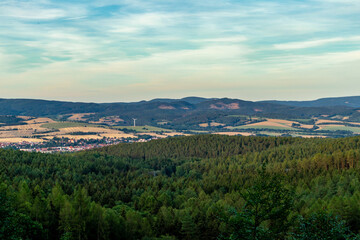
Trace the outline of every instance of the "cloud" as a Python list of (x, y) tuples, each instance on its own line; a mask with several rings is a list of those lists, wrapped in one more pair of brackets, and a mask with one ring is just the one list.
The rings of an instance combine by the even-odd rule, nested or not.
[(275, 44), (274, 47), (275, 49), (280, 50), (286, 50), (301, 49), (315, 47), (331, 43), (342, 42), (356, 41), (360, 41), (360, 36), (353, 36), (355, 37), (351, 37), (345, 38), (341, 37), (325, 39), (316, 40), (299, 42), (294, 42), (279, 44)]
[[(332, 68), (339, 72), (348, 65), (358, 63), (360, 27), (357, 17), (360, 10), (358, 1), (320, 0), (297, 1), (289, 4), (279, 1), (162, 1), (116, 0), (71, 1), (28, 0), (26, 1), (1, 1), (0, 6), (0, 56), (2, 93), (9, 93), (10, 89), (18, 89), (12, 94), (37, 94), (44, 96), (70, 97), (78, 91), (77, 97), (87, 99), (103, 99), (105, 94), (109, 98), (119, 95), (134, 99), (140, 91), (142, 96), (159, 95), (168, 90), (174, 95), (178, 91), (206, 92), (214, 94), (218, 90), (224, 93), (238, 91), (245, 94), (247, 90), (254, 94), (271, 94), (266, 88), (277, 87), (288, 90), (293, 82), (299, 86), (299, 74), (322, 84), (340, 74), (322, 74), (322, 71)], [(351, 82), (358, 70), (352, 66), (350, 77), (342, 81)], [(277, 81), (277, 79), (287, 79), (287, 84)], [(318, 81), (309, 75), (319, 76)], [(40, 89), (38, 94), (34, 89)]]

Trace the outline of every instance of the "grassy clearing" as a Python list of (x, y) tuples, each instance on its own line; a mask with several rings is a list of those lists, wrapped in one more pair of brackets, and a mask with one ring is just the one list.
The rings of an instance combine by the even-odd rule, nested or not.
[(72, 127), (100, 127), (102, 126), (87, 123), (69, 122), (56, 122), (54, 123), (49, 123), (41, 125), (41, 127), (51, 129), (71, 128)]
[(151, 126), (146, 125), (144, 126), (135, 126), (137, 127), (131, 126), (121, 126), (115, 127), (113, 128), (120, 129), (124, 129), (133, 130), (137, 132), (162, 132), (160, 131), (167, 132), (172, 132), (172, 131), (168, 129), (162, 128)]
[(267, 131), (261, 131), (260, 134), (264, 134), (270, 136), (280, 136), (284, 133), (273, 132)]
[(290, 127), (283, 125), (285, 126), (277, 126), (261, 125), (245, 125), (243, 126), (229, 127), (229, 129), (261, 129), (278, 130), (295, 130), (294, 128)]
[(352, 127), (341, 125), (321, 125), (321, 130), (327, 130), (334, 131), (339, 130), (346, 131), (350, 131), (354, 133), (360, 134), (360, 127)]
[(294, 121), (304, 124), (312, 124), (314, 120), (312, 119), (290, 119), (290, 121)]

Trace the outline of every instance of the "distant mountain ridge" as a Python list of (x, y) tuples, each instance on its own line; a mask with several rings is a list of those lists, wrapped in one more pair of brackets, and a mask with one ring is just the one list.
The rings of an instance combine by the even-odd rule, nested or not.
[(105, 116), (119, 116), (124, 120), (124, 124), (128, 124), (132, 122), (132, 118), (138, 118), (139, 124), (157, 124), (158, 122), (171, 121), (173, 125), (180, 126), (191, 123), (196, 124), (203, 122), (216, 121), (220, 119), (225, 122), (232, 121), (228, 117), (244, 115), (277, 118), (308, 118), (326, 115), (340, 115), (355, 119), (360, 117), (360, 113), (357, 108), (360, 108), (360, 96), (353, 97), (331, 98), (325, 98), (312, 101), (247, 101), (238, 99), (222, 98), (213, 98), (189, 97), (179, 99), (154, 99), (149, 101), (145, 101), (126, 103), (121, 102), (115, 103), (91, 103), (22, 99), (0, 99), (0, 115), (20, 115), (40, 117), (47, 116), (64, 116), (76, 113), (92, 113), (88, 120), (93, 121)]
[(323, 107), (340, 106), (344, 106), (348, 107), (359, 108), (360, 106), (360, 96), (351, 96), (349, 97), (341, 97), (323, 98), (315, 100), (309, 101), (280, 101), (274, 100), (266, 101), (262, 101), (260, 102), (267, 103), (279, 104), (283, 105), (301, 107)]

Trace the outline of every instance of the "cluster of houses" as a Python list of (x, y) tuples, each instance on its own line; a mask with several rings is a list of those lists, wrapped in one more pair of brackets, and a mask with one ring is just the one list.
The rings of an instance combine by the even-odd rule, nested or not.
[(62, 141), (57, 144), (49, 144), (49, 142), (42, 142), (38, 143), (30, 142), (25, 141), (12, 143), (8, 142), (0, 142), (0, 148), (8, 148), (15, 149), (28, 152), (53, 153), (74, 152), (80, 151), (103, 147), (119, 143), (126, 142), (132, 143), (133, 142), (146, 142), (152, 139), (135, 139), (113, 138), (108, 138), (100, 142), (88, 142), (80, 140), (72, 139), (67, 139), (66, 141)]

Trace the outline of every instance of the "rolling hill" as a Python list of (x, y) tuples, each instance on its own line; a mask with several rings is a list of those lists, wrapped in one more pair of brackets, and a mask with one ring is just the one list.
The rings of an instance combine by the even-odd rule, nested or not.
[(321, 99), (315, 101), (295, 102), (269, 101), (256, 102), (237, 99), (223, 98), (220, 99), (212, 98), (188, 97), (181, 99), (156, 99), (149, 101), (144, 101), (128, 103), (90, 103), (21, 99), (0, 99), (0, 115), (26, 116), (43, 117), (52, 117), (59, 120), (66, 120), (74, 114), (86, 113), (81, 120), (89, 122), (101, 122), (103, 118), (115, 116), (122, 120), (115, 124), (126, 126), (133, 124), (133, 118), (137, 118), (137, 125), (152, 125), (165, 124), (167, 128), (186, 130), (192, 128), (199, 128), (199, 124), (214, 122), (219, 126), (217, 123), (233, 126), (245, 124), (238, 119), (236, 119), (232, 116), (247, 116), (261, 118), (304, 119), (309, 119), (323, 117), (334, 117), (351, 121), (360, 121), (360, 113), (358, 109), (360, 105), (360, 97), (331, 98)]

